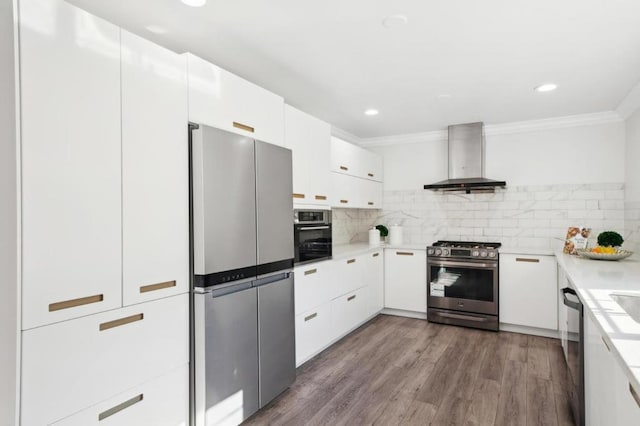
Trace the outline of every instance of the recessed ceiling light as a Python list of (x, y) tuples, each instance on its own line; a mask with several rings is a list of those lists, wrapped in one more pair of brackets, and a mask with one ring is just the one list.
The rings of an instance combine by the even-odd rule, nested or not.
[(539, 92), (549, 92), (557, 89), (557, 85), (552, 83), (547, 83), (536, 87), (533, 89)]
[(163, 27), (156, 25), (149, 25), (144, 28), (151, 32), (155, 34), (165, 34), (167, 33), (167, 29)]
[(379, 114), (379, 111), (375, 109), (369, 109), (365, 110), (364, 114), (368, 116), (374, 116)]
[(200, 7), (205, 5), (207, 0), (181, 0), (183, 4), (193, 7)]
[(408, 22), (408, 18), (404, 15), (399, 14), (395, 15), (391, 15), (386, 17), (382, 22), (383, 26), (384, 26), (389, 29), (400, 27), (407, 24)]

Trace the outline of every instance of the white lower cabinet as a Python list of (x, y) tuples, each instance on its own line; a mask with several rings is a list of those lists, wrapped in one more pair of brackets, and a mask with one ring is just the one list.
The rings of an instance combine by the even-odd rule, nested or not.
[(331, 260), (298, 266), (294, 268), (295, 285), (295, 314), (298, 315), (311, 309), (314, 307), (329, 301), (334, 297), (334, 275), (335, 263)]
[(554, 330), (558, 330), (558, 303), (557, 264), (554, 256), (500, 254), (500, 296), (500, 322), (510, 324)]
[(384, 303), (386, 308), (410, 311), (422, 313), (427, 313), (426, 250), (385, 249), (384, 270)]
[(365, 259), (364, 255), (359, 255), (344, 259), (334, 260), (334, 275), (333, 279), (334, 291), (334, 297), (347, 293), (363, 286), (363, 277), (364, 263)]
[(335, 299), (331, 302), (332, 330), (336, 337), (340, 336), (350, 331), (362, 322), (367, 316), (367, 288), (362, 288), (348, 293)]
[(189, 391), (189, 374), (188, 363), (171, 372), (136, 387), (128, 390), (55, 423), (54, 426), (82, 426), (99, 425), (103, 426), (128, 425), (186, 426), (189, 415), (188, 409)]
[(364, 284), (368, 294), (367, 302), (367, 315), (370, 316), (380, 312), (384, 307), (384, 263), (383, 250), (380, 249), (372, 253), (365, 254), (363, 261), (363, 284)]
[(632, 393), (639, 394), (640, 390), (633, 388), (622, 368), (614, 357), (610, 350), (610, 343), (607, 337), (603, 336), (589, 313), (585, 312), (584, 319), (585, 341), (585, 417), (587, 426), (626, 426), (637, 425), (640, 418), (640, 401), (636, 402)]
[(189, 327), (188, 323), (189, 313), (188, 293), (80, 318), (26, 331), (22, 335), (22, 389), (21, 408), (23, 425), (38, 425), (49, 424), (94, 405), (126, 390), (139, 385), (187, 363), (189, 359)]
[(331, 308), (331, 301), (326, 303), (306, 312), (296, 316), (295, 322), (296, 350), (296, 366), (299, 366), (331, 342), (335, 336), (332, 331)]

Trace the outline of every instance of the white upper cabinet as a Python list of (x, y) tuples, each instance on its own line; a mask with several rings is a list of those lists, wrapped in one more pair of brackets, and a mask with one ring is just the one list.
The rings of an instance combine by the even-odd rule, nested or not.
[(383, 182), (383, 167), (382, 156), (335, 137), (331, 137), (331, 147), (332, 151), (331, 156), (331, 169), (332, 171), (375, 181)]
[(382, 183), (335, 172), (331, 172), (331, 181), (332, 185), (331, 198), (331, 205), (335, 207), (348, 208), (377, 209), (382, 208), (383, 194), (383, 190)]
[(331, 138), (330, 133), (330, 125), (288, 105), (285, 105), (284, 121), (285, 129), (284, 138), (286, 147), (292, 149), (293, 173), (293, 196), (295, 205), (318, 205), (329, 206), (330, 178)]
[(189, 120), (196, 123), (203, 124), (255, 138), (273, 144), (284, 145), (284, 102), (283, 98), (233, 74), (192, 54), (187, 53), (188, 67), (189, 107)]
[(115, 308), (121, 306), (121, 182), (120, 29), (65, 2), (52, 0), (22, 0), (20, 4), (19, 23), (20, 37), (22, 156), (22, 271), (23, 328), (27, 329)]
[(540, 256), (500, 254), (500, 322), (505, 323), (554, 330), (558, 329), (558, 288), (557, 264), (554, 256)]
[(127, 305), (188, 291), (189, 253), (188, 158), (186, 58), (123, 30), (122, 35), (122, 89), (123, 261), (123, 304)]

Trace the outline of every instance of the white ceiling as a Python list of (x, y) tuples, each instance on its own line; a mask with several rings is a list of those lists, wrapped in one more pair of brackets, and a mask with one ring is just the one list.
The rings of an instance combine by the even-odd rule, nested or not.
[[(360, 137), (371, 137), (422, 132), (441, 129), (452, 123), (479, 121), (492, 124), (613, 110), (640, 79), (640, 1), (634, 0), (328, 0), (321, 1), (295, 0), (210, 0), (203, 8), (191, 8), (176, 0), (71, 0), (76, 4), (125, 28), (180, 52), (189, 51), (285, 97), (286, 102)], [(408, 16), (407, 26), (390, 30), (381, 25), (383, 18), (394, 13)], [(534, 92), (533, 87), (546, 82), (559, 84), (558, 91), (544, 94)], [(144, 29), (151, 24), (167, 29), (166, 34), (158, 35)], [(363, 114), (366, 108), (377, 108), (381, 113), (373, 118)]]

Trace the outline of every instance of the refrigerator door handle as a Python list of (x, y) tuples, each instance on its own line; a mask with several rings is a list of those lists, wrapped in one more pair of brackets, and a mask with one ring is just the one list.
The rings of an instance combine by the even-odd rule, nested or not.
[(254, 281), (253, 282), (253, 287), (258, 287), (270, 284), (274, 282), (281, 281), (290, 277), (292, 273), (290, 272), (283, 272), (285, 273), (280, 273), (266, 277), (258, 279)]
[(248, 281), (244, 282), (219, 288), (214, 288), (210, 293), (212, 298), (216, 298), (224, 296), (242, 291), (247, 289), (252, 288), (252, 281)]

